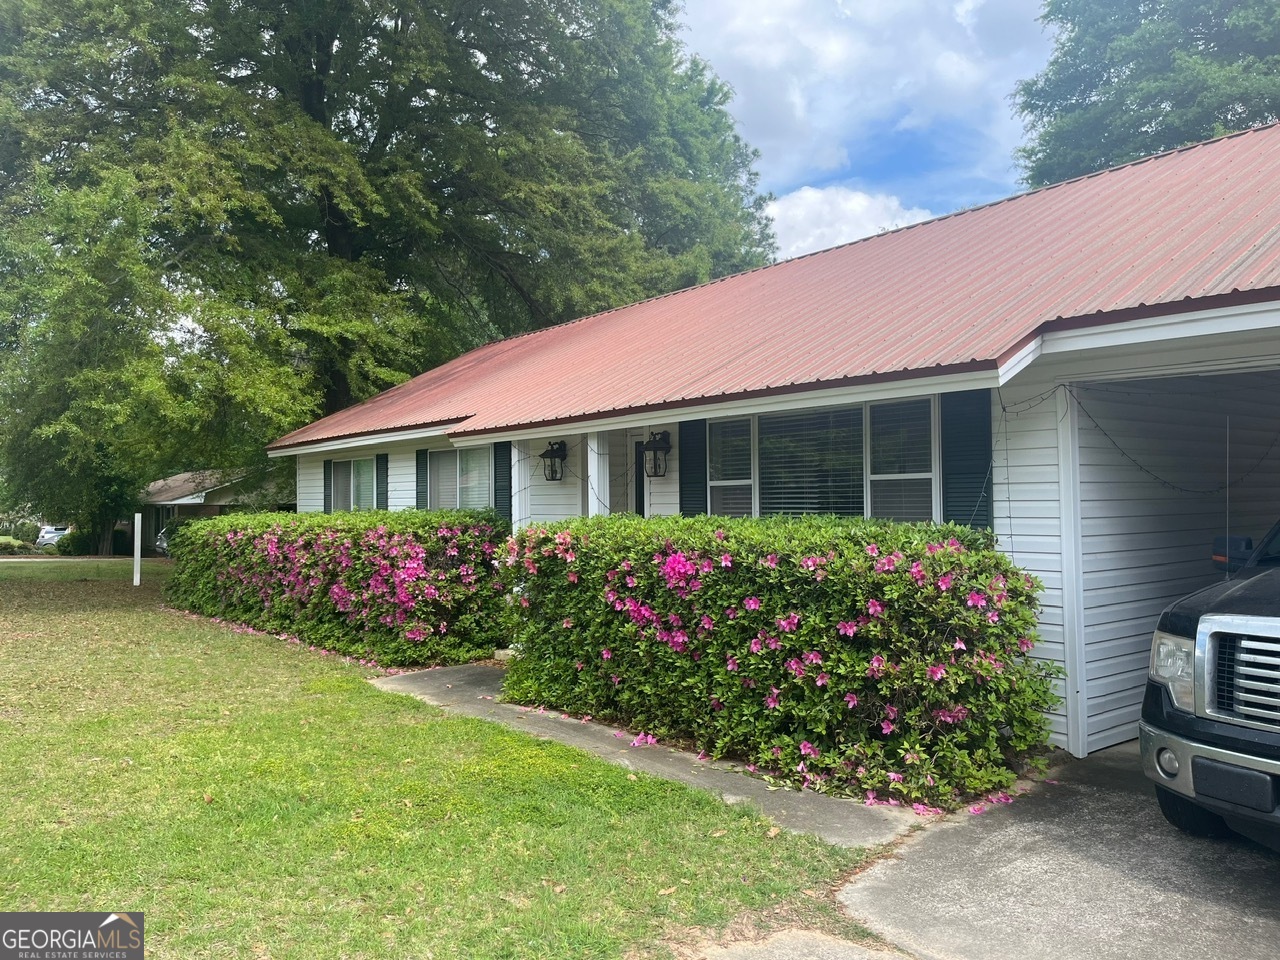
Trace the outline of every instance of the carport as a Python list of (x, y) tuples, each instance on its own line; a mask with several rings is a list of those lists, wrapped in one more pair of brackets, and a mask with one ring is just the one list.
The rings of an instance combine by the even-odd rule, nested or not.
[(1171, 602), (1224, 576), (1210, 562), (1213, 539), (1228, 533), (1260, 539), (1280, 517), (1280, 366), (1274, 332), (1280, 313), (1270, 304), (1258, 304), (1046, 333), (1033, 357), (996, 394), (993, 431), (996, 531), (1005, 549), (1045, 581), (1041, 655), (1064, 666), (1063, 707), (1053, 718), (1055, 738), (1078, 757), (1136, 737), (1152, 632), (1160, 611)]

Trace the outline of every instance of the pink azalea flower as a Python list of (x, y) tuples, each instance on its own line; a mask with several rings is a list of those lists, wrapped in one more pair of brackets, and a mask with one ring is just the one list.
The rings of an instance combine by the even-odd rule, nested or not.
[(810, 651), (803, 654), (802, 659), (809, 664), (820, 664), (824, 661), (819, 651)]
[(858, 698), (856, 694), (851, 692), (845, 695), (844, 699), (850, 709), (857, 706), (858, 702)]
[(945, 667), (939, 664), (937, 665), (930, 666), (927, 671), (929, 678), (934, 682), (938, 681), (944, 677), (946, 673)]
[(601, 650), (601, 656), (603, 660), (610, 660), (612, 657), (612, 653), (610, 649), (606, 648)]
[(999, 611), (993, 610), (987, 612), (987, 621), (993, 625), (998, 623), (1000, 619)]
[(838, 633), (845, 636), (852, 637), (856, 634), (859, 625), (854, 621), (840, 621), (837, 626), (838, 628)]
[(754, 596), (748, 596), (743, 601), (744, 608), (751, 611), (755, 611), (760, 609), (760, 600)]
[(881, 655), (877, 654), (871, 660), (867, 672), (867, 676), (879, 679), (883, 673), (885, 665), (885, 660)]
[(899, 713), (898, 708), (890, 704), (885, 707), (886, 716), (891, 720), (897, 719)]
[(890, 772), (886, 775), (890, 781), (897, 783), (903, 782), (904, 778), (902, 774), (895, 772)]
[(967, 602), (968, 607), (975, 607), (981, 609), (987, 605), (987, 598), (981, 593), (977, 591), (973, 591), (968, 595)]
[(819, 673), (815, 678), (814, 682), (816, 686), (826, 686), (830, 678), (828, 673)]
[(739, 668), (739, 663), (734, 657), (730, 656), (727, 658), (726, 669), (729, 671), (737, 671)]
[(910, 570), (910, 575), (917, 585), (923, 585), (924, 581), (927, 580), (927, 575), (921, 562), (915, 560)]
[(733, 566), (731, 554), (723, 554), (720, 559), (721, 568), (730, 568)]
[(895, 729), (894, 725), (889, 719), (881, 722), (881, 731), (883, 735), (890, 735)]
[(772, 709), (777, 708), (779, 704), (779, 689), (771, 686), (769, 695), (764, 698), (764, 703), (767, 708)]
[(883, 613), (886, 606), (877, 600), (873, 599), (868, 601), (867, 608), (869, 614), (873, 617), (880, 617)]
[(776, 554), (770, 553), (761, 561), (764, 566), (771, 568), (776, 568), (778, 564), (778, 558)]
[(802, 741), (799, 746), (799, 749), (802, 756), (818, 757), (820, 754), (817, 748), (807, 741)]
[(962, 639), (957, 638), (954, 643), (953, 648), (957, 650), (966, 650), (967, 648), (965, 644)]
[(942, 575), (937, 581), (937, 587), (939, 591), (944, 592), (948, 591), (951, 588), (953, 580), (953, 574), (949, 572)]
[(880, 551), (878, 545), (875, 543), (871, 543), (866, 546), (865, 550), (868, 555), (872, 557), (878, 556)]
[(1028, 652), (1033, 648), (1033, 643), (1028, 637), (1021, 637), (1018, 641), (1019, 650), (1024, 653)]
[(793, 632), (797, 629), (800, 618), (800, 613), (792, 612), (787, 617), (778, 619), (776, 622), (778, 627), (781, 632)]

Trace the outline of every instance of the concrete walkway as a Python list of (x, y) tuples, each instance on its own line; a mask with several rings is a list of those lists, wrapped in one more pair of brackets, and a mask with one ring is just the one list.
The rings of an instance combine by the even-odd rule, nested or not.
[(773, 790), (729, 765), (701, 762), (689, 754), (663, 747), (630, 747), (631, 737), (616, 738), (614, 728), (498, 703), (502, 668), (478, 665), (420, 672), (374, 681), (382, 689), (414, 695), (451, 711), (483, 718), (580, 747), (618, 764), (714, 791), (731, 802), (750, 800), (780, 825), (848, 846), (877, 846), (908, 835), (913, 825), (929, 824), (846, 885), (837, 896), (846, 912), (896, 946), (881, 952), (809, 931), (784, 931), (759, 942), (709, 946), (695, 954), (701, 960), (1065, 960), (1272, 960), (1280, 954), (1280, 856), (1243, 839), (1212, 841), (1186, 837), (1164, 822), (1141, 770), (1135, 744), (1122, 745), (1070, 763), (1010, 805), (991, 805), (981, 816), (963, 812), (932, 823), (907, 812), (787, 790)]
[(631, 769), (686, 783), (716, 793), (732, 804), (749, 800), (784, 829), (814, 834), (836, 845), (851, 847), (879, 846), (905, 834), (923, 820), (910, 811), (891, 807), (868, 807), (856, 801), (785, 789), (772, 789), (762, 780), (746, 775), (734, 764), (698, 760), (695, 755), (664, 746), (633, 747), (631, 733), (618, 737), (618, 728), (547, 712), (498, 702), (503, 671), (502, 667), (478, 664), (421, 671), (374, 680), (374, 684), (385, 691), (408, 694), (453, 712), (497, 722), (539, 737), (557, 740)]

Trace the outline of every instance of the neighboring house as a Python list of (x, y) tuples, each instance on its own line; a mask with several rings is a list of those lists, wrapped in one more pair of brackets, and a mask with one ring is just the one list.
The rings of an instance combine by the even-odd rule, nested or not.
[[(247, 479), (247, 471), (195, 471), (182, 473), (152, 483), (142, 492), (143, 544), (149, 548), (153, 545), (159, 532), (174, 519), (210, 517), (247, 508), (251, 504), (266, 500), (261, 482)], [(281, 509), (294, 509), (295, 503), (283, 501), (289, 494), (281, 492), (274, 495), (272, 506)]]
[[(300, 511), (493, 504), (519, 524), (608, 512), (749, 514), (814, 511), (993, 525), (1003, 550), (1045, 582), (1039, 655), (1064, 666), (1063, 706), (1052, 718), (1054, 740), (1078, 756), (1135, 736), (1153, 623), (1164, 604), (1216, 578), (1209, 561), (1212, 538), (1229, 529), (1259, 537), (1280, 509), (1280, 127), (1272, 125), (480, 348), (355, 407), (313, 423), (271, 444), (271, 456), (296, 456)], [(642, 470), (642, 444), (665, 433), (672, 446), (660, 477)]]

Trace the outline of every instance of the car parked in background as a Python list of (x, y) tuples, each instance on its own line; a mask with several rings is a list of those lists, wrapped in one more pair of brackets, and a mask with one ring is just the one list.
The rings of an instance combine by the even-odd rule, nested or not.
[(35, 542), (35, 547), (55, 546), (61, 538), (69, 532), (70, 528), (67, 526), (60, 526), (46, 525), (41, 527)]

